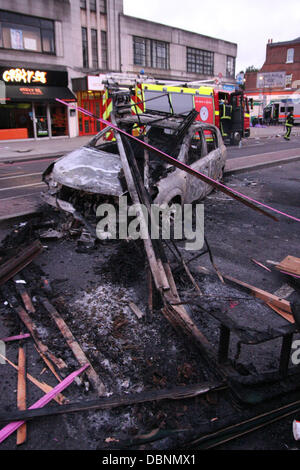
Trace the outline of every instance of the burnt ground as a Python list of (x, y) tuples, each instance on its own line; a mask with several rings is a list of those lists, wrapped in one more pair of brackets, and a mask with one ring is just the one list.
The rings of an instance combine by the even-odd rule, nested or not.
[[(37, 307), (33, 316), (39, 336), (55, 355), (64, 359), (71, 373), (78, 365), (62, 336), (40, 303), (40, 296), (47, 296), (63, 317), (106, 386), (108, 394), (118, 395), (216, 380), (216, 375), (195, 347), (183, 337), (177, 334), (160, 312), (160, 300), (156, 297), (153, 316), (147, 312), (147, 287), (143, 247), (140, 242), (110, 241), (98, 243), (94, 249), (78, 242), (78, 237), (70, 233), (67, 219), (54, 212), (46, 210), (42, 217), (28, 219), (14, 226), (2, 243), (1, 254), (4, 258), (24, 242), (39, 236), (50, 225), (64, 232), (64, 237), (58, 240), (42, 239), (45, 251), (20, 274)], [(165, 450), (177, 448), (189, 449), (189, 444), (195, 437), (258, 414), (297, 399), (297, 392), (288, 393), (272, 398), (273, 388), (267, 389), (268, 400), (252, 405), (242, 403), (230, 391), (214, 392), (191, 399), (148, 403), (102, 411), (83, 412), (39, 419), (28, 423), (28, 441), (20, 447), (24, 450), (82, 450), (135, 449)], [(281, 216), (277, 223), (255, 212), (222, 194), (214, 192), (205, 201), (205, 232), (216, 263), (221, 272), (271, 292), (275, 291), (288, 280), (276, 272), (269, 273), (253, 263), (251, 257), (265, 264), (268, 260), (279, 261), (289, 254), (300, 257), (298, 224)], [(284, 327), (288, 323), (263, 304), (239, 289), (221, 283), (216, 275), (203, 275), (196, 270), (199, 264), (211, 269), (210, 258), (206, 255), (190, 264), (203, 294), (201, 306), (193, 305), (188, 312), (215, 348), (218, 341), (220, 324), (214, 317), (223, 313), (254, 334)], [(237, 190), (300, 218), (299, 182), (300, 178), (299, 163), (226, 178), (226, 183)], [(233, 334), (230, 351), (230, 358), (239, 375), (246, 378), (267, 371), (277, 371), (279, 362), (280, 341), (276, 339), (258, 346), (244, 346), (238, 352), (237, 337)], [(263, 429), (217, 447), (226, 450), (282, 450), (298, 448), (291, 431), (292, 416)], [(1, 379), (1, 410), (11, 411), (16, 408), (17, 375), (10, 365), (0, 365)], [(26, 340), (28, 373), (53, 386), (58, 382), (44, 365), (31, 340)], [(2, 290), (0, 312), (0, 337), (18, 334), (23, 328), (13, 310), (5, 304), (5, 291)], [(63, 393), (71, 402), (96, 398), (96, 394), (85, 378), (80, 386), (73, 384)], [(194, 288), (184, 273), (180, 270), (175, 279), (181, 296), (185, 298), (194, 292)], [(17, 363), (18, 344), (14, 342), (7, 345), (6, 355), (12, 362)], [(28, 404), (34, 403), (43, 393), (28, 382)], [(15, 433), (0, 445), (3, 450), (17, 449)], [(127, 305), (133, 301), (146, 315), (139, 320)], [(139, 436), (148, 434), (159, 429), (155, 441), (141, 443)], [(45, 290), (41, 281), (44, 277), (49, 280), (51, 289)], [(15, 285), (11, 281), (5, 285), (10, 293), (15, 292)], [(177, 266), (174, 258), (168, 251), (173, 268)], [(295, 285), (295, 292), (289, 299), (297, 298), (299, 291)], [(196, 254), (182, 251), (187, 259)]]

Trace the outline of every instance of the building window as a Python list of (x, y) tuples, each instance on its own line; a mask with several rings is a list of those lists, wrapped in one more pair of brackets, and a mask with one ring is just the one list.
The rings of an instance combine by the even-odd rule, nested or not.
[(92, 12), (96, 12), (96, 2), (97, 4), (96, 0), (90, 0), (90, 11)]
[(86, 10), (86, 0), (80, 0), (80, 8)]
[(98, 41), (97, 30), (95, 29), (91, 29), (91, 38), (92, 56), (92, 64), (93, 68), (98, 69)]
[(202, 50), (188, 47), (187, 50), (187, 72), (200, 74), (207, 75), (214, 75), (214, 53), (209, 51)]
[(147, 66), (146, 55), (146, 39), (138, 37), (134, 37), (133, 40), (134, 64), (136, 65), (145, 66)]
[(169, 69), (169, 44), (165, 42), (154, 40), (138, 37), (133, 37), (133, 48), (134, 64), (139, 66), (156, 68), (161, 69)]
[(107, 4), (106, 0), (100, 0), (100, 13), (105, 14), (107, 13)]
[(107, 39), (107, 35), (106, 31), (101, 31), (101, 61), (102, 69), (107, 70), (108, 70), (108, 52)]
[(83, 62), (83, 66), (84, 68), (88, 68), (89, 67), (88, 54), (88, 43), (87, 32), (87, 28), (83, 27), (82, 28), (82, 44)]
[(54, 21), (50, 20), (46, 20), (38, 18), (4, 11), (0, 11), (0, 47), (10, 49), (25, 50), (53, 54), (55, 53), (55, 44)]
[(287, 58), (286, 63), (293, 63), (294, 61), (294, 50), (295, 49), (291, 48), (287, 50)]
[(151, 67), (161, 69), (168, 69), (169, 67), (169, 45), (168, 43), (159, 41), (151, 40), (151, 58), (152, 60)]
[(292, 86), (292, 74), (288, 75), (286, 75), (285, 80), (285, 88), (289, 88), (289, 90)]
[(234, 78), (235, 76), (235, 58), (231, 56), (227, 56), (226, 67), (226, 76), (230, 78)]

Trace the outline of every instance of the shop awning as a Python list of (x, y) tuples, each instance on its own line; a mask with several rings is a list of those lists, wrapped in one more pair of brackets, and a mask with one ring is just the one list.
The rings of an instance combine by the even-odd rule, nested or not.
[[(55, 101), (55, 98), (57, 98), (68, 101), (76, 101), (76, 96), (66, 87), (35, 86), (27, 86), (5, 85), (5, 96), (0, 96), (0, 99), (3, 98), (7, 101)], [(0, 91), (2, 92), (2, 88)]]

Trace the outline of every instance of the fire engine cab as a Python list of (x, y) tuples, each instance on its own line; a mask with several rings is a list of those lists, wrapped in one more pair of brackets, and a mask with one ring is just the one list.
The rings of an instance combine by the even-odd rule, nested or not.
[(187, 86), (177, 86), (142, 83), (136, 87), (134, 99), (133, 112), (139, 113), (148, 111), (160, 113), (168, 113), (178, 115), (186, 115), (194, 109), (198, 112), (197, 121), (213, 124), (222, 129), (221, 123), (222, 119), (222, 103), (227, 102), (231, 108), (229, 127), (229, 131), (223, 142), (233, 145), (238, 145), (242, 137), (249, 137), (250, 133), (250, 118), (248, 100), (244, 95), (242, 90), (233, 92), (229, 92), (221, 88), (217, 88), (203, 85), (197, 88), (191, 88)]

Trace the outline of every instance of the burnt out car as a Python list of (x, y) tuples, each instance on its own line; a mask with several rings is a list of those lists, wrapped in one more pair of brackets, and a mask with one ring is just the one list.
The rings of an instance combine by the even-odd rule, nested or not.
[[(68, 212), (77, 212), (84, 216), (95, 214), (98, 204), (113, 199), (117, 202), (117, 198), (127, 193), (126, 182), (122, 174), (122, 166), (117, 141), (113, 137), (113, 129), (106, 127), (90, 140), (88, 144), (64, 156), (50, 165), (43, 175), (43, 180), (48, 184), (48, 191), (43, 196), (47, 202)], [(226, 160), (226, 149), (218, 128), (210, 124), (194, 122), (185, 129), (184, 125), (185, 121), (177, 118), (159, 118), (150, 115), (134, 116), (130, 115), (119, 119), (117, 123), (119, 127), (130, 134), (138, 127), (144, 130), (138, 139), (146, 141), (152, 146), (170, 155), (180, 161), (216, 180), (221, 180)], [(144, 178), (145, 185), (148, 189), (153, 203), (161, 204), (174, 202), (189, 203), (202, 199), (212, 190), (211, 186), (184, 171), (164, 162), (158, 154), (146, 149), (139, 142), (126, 138), (125, 152), (132, 152), (136, 158), (141, 174)]]

